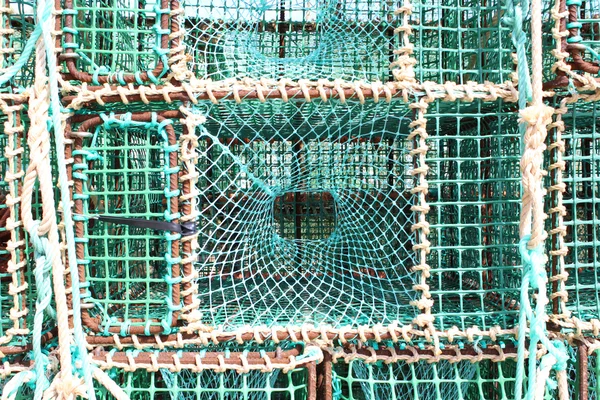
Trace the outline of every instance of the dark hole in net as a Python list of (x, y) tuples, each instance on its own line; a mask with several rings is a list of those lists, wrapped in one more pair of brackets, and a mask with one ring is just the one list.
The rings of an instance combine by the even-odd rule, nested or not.
[(273, 209), (273, 221), (278, 235), (283, 238), (291, 240), (326, 240), (333, 232), (336, 225), (335, 206), (335, 202), (330, 192), (289, 192), (275, 198)]

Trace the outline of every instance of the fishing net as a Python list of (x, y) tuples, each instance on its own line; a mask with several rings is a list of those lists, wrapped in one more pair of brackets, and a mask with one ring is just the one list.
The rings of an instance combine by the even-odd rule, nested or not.
[(415, 298), (413, 287), (415, 278), (410, 269), (414, 262), (412, 225), (415, 220), (411, 212), (413, 179), (409, 174), (412, 167), (408, 154), (410, 113), (402, 102), (360, 104), (356, 102), (316, 101), (309, 103), (298, 101), (262, 103), (250, 100), (240, 104), (231, 101), (205, 104), (206, 123), (199, 133), (199, 149), (202, 156), (198, 161), (199, 183), (199, 257), (195, 267), (200, 276), (198, 282), (200, 303), (211, 307), (203, 310), (206, 323), (232, 328), (248, 325), (330, 324), (334, 327), (411, 319), (415, 312), (409, 302)]
[[(133, 372), (124, 372), (116, 369), (108, 372), (111, 376), (125, 391), (133, 399), (155, 399), (186, 400), (190, 399), (199, 400), (222, 399), (259, 400), (299, 400), (307, 398), (307, 376), (305, 368), (299, 368), (285, 373), (277, 369), (270, 372), (253, 371), (245, 374), (234, 371), (218, 372), (211, 371), (195, 372), (188, 370), (173, 372), (163, 369), (158, 372), (148, 372), (144, 370), (140, 370)], [(97, 399), (109, 399), (114, 398), (107, 392), (97, 392)]]
[(368, 363), (358, 360), (354, 360), (347, 364), (341, 363), (334, 364), (334, 399), (371, 399), (375, 400), (412, 398), (427, 399), (483, 399), (514, 398), (515, 362), (511, 360), (500, 362), (483, 361), (476, 363), (465, 361), (450, 363), (446, 361), (435, 363), (422, 362), (410, 363), (401, 362), (388, 364), (382, 362)]
[(190, 68), (198, 77), (216, 80), (231, 78), (303, 79), (341, 79), (345, 80), (386, 81), (391, 79), (389, 64), (394, 59), (393, 52), (398, 46), (398, 35), (393, 32), (399, 20), (395, 14), (396, 4), (379, 0), (360, 0), (350, 3), (338, 0), (319, 0), (314, 2), (299, 0), (242, 0), (210, 1), (184, 0), (186, 34), (184, 41), (187, 51), (192, 57)]
[(33, 79), (33, 56), (25, 50), (25, 45), (34, 29), (35, 1), (5, 0), (1, 3), (0, 12), (0, 73), (6, 72), (8, 68), (14, 66), (19, 59), (23, 57), (21, 66), (10, 80), (10, 84), (23, 88), (31, 84)]
[[(100, 215), (107, 218), (118, 217), (163, 221), (168, 224), (179, 219), (178, 198), (180, 192), (178, 174), (178, 137), (167, 119), (157, 114), (132, 118), (130, 114), (117, 116), (102, 114), (86, 120), (86, 124), (76, 125), (73, 153), (76, 163), (73, 168), (76, 230), (78, 238), (78, 262), (85, 267), (80, 273), (89, 297), (84, 300), (90, 304), (84, 313), (84, 323), (94, 330), (105, 330), (117, 326), (134, 333), (137, 328), (149, 335), (151, 325), (167, 332), (176, 318), (174, 314), (180, 307), (179, 289), (179, 242), (181, 235), (158, 226), (152, 229), (121, 224), (127, 220), (96, 219)], [(77, 134), (90, 130), (92, 135)]]
[(417, 62), (415, 67), (417, 78), (421, 81), (451, 82), (464, 83), (470, 81), (485, 82), (483, 81), (502, 82), (510, 79), (510, 73), (515, 69), (511, 55), (515, 50), (510, 37), (512, 27), (501, 21), (506, 12), (508, 3), (496, 0), (486, 2), (458, 0), (445, 1), (431, 0), (419, 0), (413, 2), (413, 11), (410, 20), (414, 35), (411, 40), (414, 45), (414, 56)]
[(137, 1), (127, 0), (111, 1), (79, 0), (65, 0), (62, 4), (64, 10), (63, 14), (64, 34), (62, 40), (64, 67), (68, 77), (74, 80), (98, 83), (111, 82), (156, 82), (167, 73), (168, 67), (170, 20), (169, 1)]

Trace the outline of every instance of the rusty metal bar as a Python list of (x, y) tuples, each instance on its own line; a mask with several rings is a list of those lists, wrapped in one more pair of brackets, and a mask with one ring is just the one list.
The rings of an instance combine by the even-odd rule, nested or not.
[[(289, 99), (306, 99), (304, 98), (316, 99), (321, 97), (321, 92), (316, 88), (310, 88), (304, 93), (300, 87), (286, 87), (285, 93)], [(99, 98), (106, 103), (122, 103), (124, 97), (131, 102), (142, 101), (140, 94), (128, 94), (124, 93), (123, 96), (116, 94), (99, 95)], [(215, 99), (220, 100), (234, 100), (235, 98), (233, 90), (218, 89), (210, 90)], [(247, 99), (259, 99), (258, 91), (254, 88), (240, 88), (237, 92), (240, 98)], [(277, 89), (263, 89), (264, 99), (279, 99), (283, 98), (281, 91)], [(172, 100), (183, 101), (190, 101), (190, 98), (185, 91), (168, 93), (168, 97)], [(328, 87), (323, 87), (323, 92), (327, 98), (340, 98), (340, 92), (334, 88)], [(359, 99), (355, 88), (342, 88), (341, 92), (343, 93), (346, 99)], [(148, 101), (164, 101), (166, 96), (162, 93), (146, 94), (145, 97)], [(195, 100), (211, 100), (208, 91), (198, 91), (195, 95)], [(401, 97), (403, 91), (396, 88), (389, 87), (388, 90), (392, 97)], [(370, 88), (362, 88), (361, 91), (365, 98), (373, 98), (374, 91)], [(76, 95), (62, 97), (63, 104), (67, 105), (78, 98)], [(382, 88), (376, 93), (380, 96), (380, 101), (385, 101), (386, 93)], [(87, 89), (91, 91), (102, 90), (107, 89), (102, 86), (88, 86)], [(81, 107), (89, 107), (96, 103), (95, 99), (82, 103)], [(173, 89), (178, 89), (174, 85)]]
[(317, 400), (317, 367), (314, 361), (306, 365), (307, 370), (308, 374), (307, 385), (307, 390), (308, 400)]
[(317, 398), (320, 400), (332, 400), (333, 396), (332, 377), (332, 356), (328, 352), (324, 352), (324, 358), (322, 362), (317, 366)]
[(587, 347), (582, 340), (578, 345), (577, 355), (578, 357), (578, 363), (577, 363), (579, 382), (579, 388), (578, 388), (580, 400), (588, 400), (588, 382), (589, 376)]

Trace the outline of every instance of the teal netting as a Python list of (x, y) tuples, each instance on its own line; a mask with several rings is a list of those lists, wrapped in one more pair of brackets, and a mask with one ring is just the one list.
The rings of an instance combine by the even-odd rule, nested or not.
[(408, 153), (411, 116), (404, 103), (342, 103), (333, 99), (325, 103), (321, 101), (273, 101), (266, 104), (259, 101), (204, 103), (200, 106), (208, 120), (198, 132), (200, 157), (197, 169), (199, 173), (199, 257), (195, 267), (199, 274), (198, 282), (203, 319), (206, 323), (231, 329), (245, 325), (327, 324), (334, 326), (387, 323), (397, 320), (408, 322), (416, 315), (410, 303), (416, 296), (413, 286), (417, 279), (411, 271), (414, 261), (412, 224), (416, 221), (411, 211), (413, 178), (409, 173), (413, 166)]
[[(235, 399), (244, 400), (308, 400), (307, 381), (307, 369), (299, 368), (285, 373), (277, 369), (267, 373), (256, 371), (242, 374), (232, 370), (224, 372), (216, 372), (208, 370), (201, 372), (192, 372), (186, 369), (179, 372), (173, 372), (163, 369), (158, 372), (148, 372), (144, 370), (140, 370), (133, 372), (126, 372), (116, 369), (107, 371), (112, 378), (122, 387), (132, 400), (160, 399), (169, 400), (231, 400)], [(114, 398), (105, 391), (96, 391), (97, 399), (101, 400)]]
[(439, 329), (446, 330), (455, 325), (464, 330), (473, 326), (488, 329), (492, 326), (513, 327), (518, 314), (518, 295), (521, 279), (518, 229), (521, 191), (519, 165), (521, 150), (516, 115), (511, 104), (497, 103), (452, 104), (439, 102), (431, 104), (427, 116), (430, 148), (428, 158), (429, 203), (431, 207), (428, 216), (431, 227), (430, 240), (432, 244), (431, 256), (428, 262), (431, 267), (430, 289), (434, 303), (433, 311)]
[(494, 363), (486, 360), (474, 364), (469, 361), (428, 363), (424, 361), (413, 363), (400, 362), (387, 364), (380, 362), (369, 364), (355, 359), (348, 364), (340, 363), (334, 364), (334, 398), (342, 400), (368, 400), (413, 399), (510, 399), (514, 398), (516, 363), (512, 360)]
[(515, 70), (511, 54), (515, 51), (511, 39), (512, 26), (508, 26), (500, 21), (506, 12), (507, 2), (498, 0), (482, 2), (478, 0), (418, 0), (413, 2), (413, 12), (410, 19), (414, 34), (410, 41), (414, 44), (414, 56), (417, 62), (416, 66), (417, 80), (426, 81), (466, 83), (468, 81), (483, 81), (503, 82), (511, 79), (509, 74)]
[[(569, 251), (565, 258), (565, 270), (569, 275), (566, 285), (568, 296), (567, 306), (578, 318), (586, 320), (600, 318), (600, 279), (598, 275), (598, 255), (600, 251), (600, 225), (598, 221), (600, 217), (600, 210), (598, 200), (600, 196), (599, 178), (600, 174), (600, 147), (598, 141), (600, 126), (597, 122), (600, 110), (594, 103), (578, 103), (569, 107), (569, 111), (563, 118), (565, 130), (562, 136), (565, 143), (563, 158), (566, 163), (562, 178), (566, 185), (566, 191), (563, 196), (563, 203), (567, 209), (564, 221), (567, 228), (565, 243)], [(553, 264), (555, 272), (558, 266)]]
[(351, 2), (336, 0), (319, 0), (315, 2), (304, 0), (184, 0), (186, 35), (184, 39), (187, 54), (192, 55), (190, 66), (196, 76), (216, 80), (228, 78), (311, 79), (342, 79), (347, 80), (386, 81), (391, 79), (389, 65), (394, 59), (393, 50), (398, 48), (398, 34), (394, 34), (394, 29), (398, 24), (398, 17), (393, 13), (398, 7), (396, 2), (377, 0), (358, 0)]
[(105, 330), (117, 326), (127, 333), (133, 325), (148, 330), (152, 324), (167, 332), (174, 319), (174, 312), (180, 308), (178, 285), (179, 269), (179, 234), (162, 230), (153, 230), (96, 220), (97, 215), (105, 216), (147, 219), (170, 222), (178, 219), (179, 172), (177, 135), (170, 128), (169, 121), (159, 119), (156, 114), (144, 121), (133, 121), (128, 115), (117, 117), (103, 114), (91, 128), (92, 136), (75, 140), (73, 154), (76, 160), (73, 170), (77, 236), (78, 263), (86, 269), (80, 278), (87, 282), (84, 286), (89, 289), (85, 301), (92, 306), (85, 323), (94, 330)]
[(168, 36), (170, 32), (170, 2), (166, 0), (156, 1), (144, 1), (120, 0), (116, 1), (74, 0), (63, 0), (63, 27), (64, 32), (62, 45), (65, 70), (72, 79), (98, 83), (106, 81), (124, 83), (123, 73), (131, 75), (129, 81), (140, 83), (146, 81), (155, 81), (165, 75), (168, 70), (168, 58), (170, 43)]

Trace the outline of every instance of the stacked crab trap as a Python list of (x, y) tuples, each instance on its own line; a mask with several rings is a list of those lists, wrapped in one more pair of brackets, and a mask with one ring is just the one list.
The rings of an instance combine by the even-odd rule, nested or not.
[(0, 380), (2, 399), (242, 399), (247, 400), (454, 399), (596, 399), (600, 397), (600, 26), (600, 1), (588, 0), (7, 0), (0, 7)]

